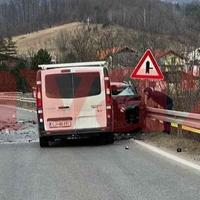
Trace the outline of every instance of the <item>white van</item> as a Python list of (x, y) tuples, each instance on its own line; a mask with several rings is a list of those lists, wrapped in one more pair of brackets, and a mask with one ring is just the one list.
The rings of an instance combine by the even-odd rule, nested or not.
[(112, 102), (109, 75), (108, 77), (107, 63), (103, 61), (104, 62), (94, 62), (76, 63), (58, 64), (40, 65), (39, 68), (42, 68), (37, 72), (36, 85), (36, 96), (39, 131), (40, 147), (48, 146), (50, 140), (66, 138), (78, 138), (94, 136), (98, 136), (106, 138), (108, 143), (113, 143), (112, 122)]

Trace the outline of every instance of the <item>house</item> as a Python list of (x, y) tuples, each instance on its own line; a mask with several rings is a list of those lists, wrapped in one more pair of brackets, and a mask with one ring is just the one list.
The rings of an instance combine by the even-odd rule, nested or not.
[(5, 54), (0, 53), (0, 65), (4, 64), (5, 65), (9, 68), (13, 68), (14, 67), (19, 63), (24, 61), (23, 59), (13, 56)]
[(167, 72), (172, 71), (172, 72), (181, 71), (187, 71), (186, 63), (187, 59), (183, 56), (179, 54), (172, 50), (165, 51), (161, 50), (156, 50), (153, 52), (156, 59), (161, 67), (161, 68), (163, 72)]
[(115, 47), (113, 48), (107, 49), (104, 51), (102, 51), (98, 53), (98, 57), (102, 60), (104, 60), (108, 58), (109, 56), (113, 56), (117, 54), (124, 53), (133, 53), (137, 52), (133, 49), (128, 47)]
[(190, 63), (197, 65), (200, 65), (200, 48), (198, 48), (188, 54), (188, 58)]
[(189, 60), (188, 64), (191, 66), (193, 75), (199, 77), (200, 75), (200, 48), (199, 48), (197, 49), (196, 49), (188, 54), (188, 58)]
[(126, 46), (124, 47), (116, 47), (104, 50), (105, 51), (98, 52), (97, 57), (101, 60), (109, 60), (111, 64), (112, 68), (121, 67), (133, 67), (135, 65), (136, 59), (137, 53), (136, 55), (136, 50), (133, 49)]

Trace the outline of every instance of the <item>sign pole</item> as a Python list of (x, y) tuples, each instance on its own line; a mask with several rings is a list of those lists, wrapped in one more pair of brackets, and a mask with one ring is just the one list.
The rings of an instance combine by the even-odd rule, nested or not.
[[(146, 94), (145, 96), (145, 100), (144, 98), (145, 102), (145, 106), (147, 106), (147, 102), (148, 98)], [(148, 86), (148, 82), (146, 78), (145, 83), (145, 88), (149, 87)]]
[[(145, 105), (145, 109), (147, 107), (147, 103), (148, 97), (147, 95), (144, 95), (145, 99), (144, 98), (145, 103), (144, 101)], [(144, 124), (145, 128), (146, 131), (147, 125), (147, 117), (145, 116)], [(148, 86), (148, 83), (146, 78), (145, 80), (145, 88), (149, 87)]]

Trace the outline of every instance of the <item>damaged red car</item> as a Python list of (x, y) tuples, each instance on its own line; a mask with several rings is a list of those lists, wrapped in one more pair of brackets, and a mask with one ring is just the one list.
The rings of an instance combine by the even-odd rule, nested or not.
[(141, 96), (139, 96), (137, 91), (135, 87), (132, 85), (128, 83), (122, 82), (111, 82), (112, 97), (113, 103), (113, 132), (118, 133), (131, 133), (142, 129), (144, 122), (144, 105), (141, 100)]

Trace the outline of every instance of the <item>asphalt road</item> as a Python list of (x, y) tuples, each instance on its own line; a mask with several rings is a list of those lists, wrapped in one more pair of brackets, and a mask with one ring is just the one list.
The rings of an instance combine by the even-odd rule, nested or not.
[[(122, 141), (116, 141), (114, 145), (107, 145), (95, 146), (89, 141), (82, 141), (71, 143), (67, 143), (52, 147), (40, 149), (38, 142), (34, 142), (4, 143), (0, 144), (0, 200), (136, 200), (191, 200), (200, 200), (200, 173), (192, 169), (180, 165), (174, 162), (148, 151), (131, 140), (124, 140)], [(33, 116), (33, 121), (35, 118), (34, 113), (25, 114), (26, 111), (20, 111), (20, 121), (23, 116), (23, 112), (26, 117)], [(127, 145), (129, 146), (129, 151), (124, 148)]]

